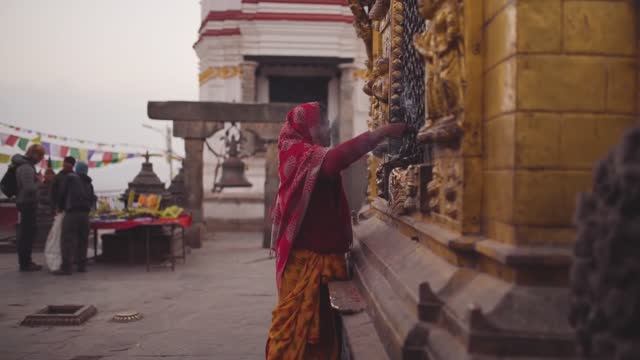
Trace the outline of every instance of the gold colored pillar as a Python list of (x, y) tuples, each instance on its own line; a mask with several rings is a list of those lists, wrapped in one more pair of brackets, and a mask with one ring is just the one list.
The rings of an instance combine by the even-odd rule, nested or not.
[(486, 145), (484, 166), (483, 219), (486, 236), (499, 242), (517, 245), (567, 245), (574, 240), (572, 221), (576, 194), (589, 189), (592, 167), (620, 137), (623, 131), (634, 123), (637, 113), (637, 12), (633, 1), (562, 1), (558, 0), (505, 2), (485, 0), (484, 5), (484, 107), (483, 122)]

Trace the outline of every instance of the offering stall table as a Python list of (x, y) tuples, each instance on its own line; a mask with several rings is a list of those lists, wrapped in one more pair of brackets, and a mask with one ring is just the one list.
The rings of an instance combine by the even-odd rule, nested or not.
[[(181, 258), (185, 264), (186, 262), (185, 237), (184, 235), (185, 229), (191, 226), (192, 218), (190, 215), (181, 215), (176, 218), (142, 218), (127, 220), (103, 220), (99, 219), (91, 220), (91, 228), (94, 233), (94, 259), (98, 256), (97, 250), (98, 230), (131, 230), (137, 228), (143, 228), (145, 231), (146, 265), (147, 271), (150, 271), (150, 232), (151, 228), (156, 227), (171, 226), (170, 247), (169, 245), (172, 267), (173, 272), (175, 269), (175, 262), (176, 258)], [(182, 256), (175, 256), (173, 248), (173, 238), (176, 227), (180, 227), (182, 231)], [(132, 260), (132, 255), (130, 250), (130, 263)], [(129, 244), (133, 240), (129, 237)]]

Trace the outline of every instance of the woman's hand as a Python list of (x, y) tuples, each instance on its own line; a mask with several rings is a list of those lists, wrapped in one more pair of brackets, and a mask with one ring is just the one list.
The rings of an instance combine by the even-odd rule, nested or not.
[(390, 123), (392, 124), (385, 125), (384, 128), (385, 135), (389, 137), (398, 138), (403, 136), (407, 128), (407, 127), (406, 123)]
[(391, 137), (396, 138), (401, 137), (405, 132), (408, 126), (404, 123), (392, 123), (380, 127), (370, 133), (371, 138), (370, 142), (371, 149), (383, 141), (387, 137)]

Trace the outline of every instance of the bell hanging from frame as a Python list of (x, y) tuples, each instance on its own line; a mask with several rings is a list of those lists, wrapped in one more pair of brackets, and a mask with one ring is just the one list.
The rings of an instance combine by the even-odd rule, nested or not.
[(232, 140), (230, 143), (229, 152), (227, 157), (222, 164), (222, 172), (219, 181), (216, 181), (213, 188), (213, 192), (221, 191), (225, 188), (230, 188), (251, 187), (252, 185), (247, 179), (245, 175), (245, 164), (238, 156), (239, 154), (237, 146), (237, 142)]

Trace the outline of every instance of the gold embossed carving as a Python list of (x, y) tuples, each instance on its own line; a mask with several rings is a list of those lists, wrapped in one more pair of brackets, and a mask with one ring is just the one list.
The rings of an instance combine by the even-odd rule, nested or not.
[(401, 121), (401, 112), (402, 74), (402, 42), (404, 19), (404, 3), (400, 0), (393, 0), (391, 6), (391, 39), (390, 48), (390, 84), (389, 116), (390, 122), (397, 122)]
[(371, 96), (371, 117), (368, 125), (371, 130), (374, 130), (380, 126), (388, 123), (389, 82), (389, 62), (387, 58), (379, 57), (376, 61), (369, 77), (362, 90), (368, 95)]
[(426, 191), (428, 199), (428, 210), (434, 219), (450, 224), (454, 224), (460, 221), (461, 203), (460, 195), (462, 191), (462, 178), (461, 159), (453, 157), (443, 157), (435, 160), (434, 162), (431, 179), (426, 186)]
[(205, 84), (212, 79), (226, 79), (234, 77), (240, 77), (243, 73), (241, 65), (236, 65), (234, 66), (225, 66), (209, 67), (203, 71), (199, 75), (199, 82), (200, 86)]
[(405, 215), (414, 212), (418, 206), (418, 188), (420, 179), (419, 178), (419, 166), (411, 165), (405, 169), (399, 168), (393, 169), (389, 177), (389, 207), (394, 215)]
[(418, 51), (425, 59), (427, 117), (424, 125), (419, 131), (418, 140), (422, 142), (448, 142), (459, 140), (462, 135), (464, 93), (466, 82), (464, 64), (463, 11), (463, 0), (420, 0), (420, 11), (424, 18), (429, 21), (427, 29), (424, 33), (416, 35), (414, 39), (414, 45)]
[(365, 9), (365, 7), (371, 6), (372, 2), (371, 0), (349, 0), (349, 6), (351, 11), (354, 16), (354, 20), (353, 25), (355, 29), (357, 36), (363, 40), (367, 54), (367, 65), (369, 69), (372, 66), (373, 56), (373, 42), (372, 23)]
[(369, 18), (372, 20), (379, 21), (384, 19), (388, 12), (390, 6), (391, 0), (375, 0), (371, 6), (371, 10), (369, 12)]
[(398, 168), (392, 170), (389, 179), (389, 207), (392, 213), (398, 215), (403, 215), (405, 211), (404, 205), (407, 199), (407, 194), (405, 186), (407, 175), (407, 170)]

